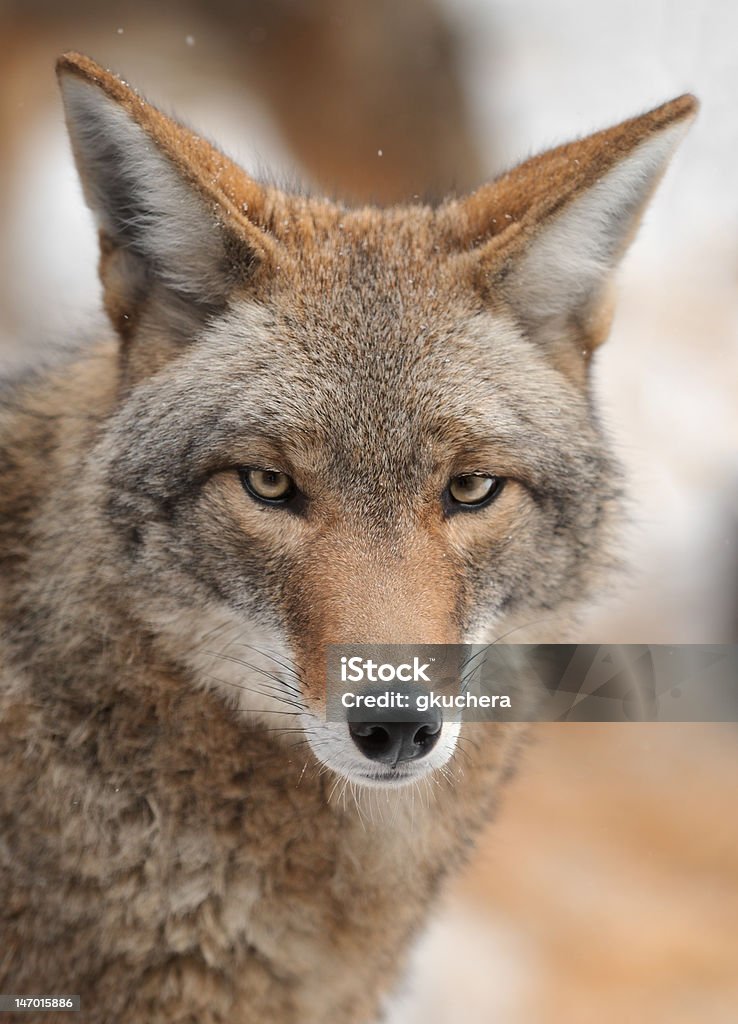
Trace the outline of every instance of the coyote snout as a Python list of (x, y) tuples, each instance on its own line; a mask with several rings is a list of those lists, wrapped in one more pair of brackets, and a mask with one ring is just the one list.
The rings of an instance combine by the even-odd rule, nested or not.
[[(430, 701), (428, 686), (432, 681), (427, 673), (431, 671), (431, 663), (416, 655), (404, 662), (395, 663), (356, 656), (341, 658), (341, 708), (345, 711), (349, 734), (361, 754), (369, 761), (393, 769), (426, 759), (438, 744), (443, 732), (444, 722), (442, 710)], [(356, 684), (360, 685), (366, 680), (376, 684), (357, 692), (346, 688)]]
[[(414, 783), (440, 769), (449, 760), (455, 749), (459, 725), (444, 721), (441, 712), (430, 710), (424, 713), (415, 713), (412, 719), (399, 719), (393, 715), (356, 718), (354, 712), (342, 729), (343, 736), (335, 736), (333, 750), (323, 737), (317, 742), (311, 741), (322, 761), (349, 781), (370, 786), (393, 787)], [(307, 729), (308, 739), (312, 734)]]
[(418, 760), (426, 756), (435, 746), (441, 731), (442, 721), (439, 715), (429, 713), (423, 720), (408, 722), (365, 722), (349, 723), (349, 731), (358, 748), (368, 759), (394, 767), (401, 763)]
[[(382, 664), (356, 657), (341, 659), (349, 665), (356, 663), (370, 667), (366, 676), (348, 672), (346, 663), (341, 666), (340, 684), (329, 679), (324, 721), (320, 714), (305, 723), (306, 736), (317, 758), (351, 782), (367, 785), (394, 786), (413, 782), (443, 767), (454, 753), (459, 723), (444, 718), (443, 710), (431, 700), (428, 686), (402, 681), (403, 675), (412, 676), (412, 664)], [(418, 671), (429, 666), (414, 658)], [(362, 681), (370, 677), (376, 682), (366, 688)]]
[[(414, 694), (400, 692), (394, 696), (403, 700), (403, 707), (408, 710), (383, 710), (380, 705), (375, 713), (365, 707), (348, 710), (348, 730), (358, 750), (369, 760), (395, 769), (398, 765), (423, 760), (436, 746), (442, 733), (443, 717), (440, 711), (434, 708), (423, 712), (417, 710)], [(386, 695), (383, 690), (374, 695), (377, 703)]]
[[(306, 715), (302, 718), (307, 739), (317, 759), (347, 780), (361, 784), (386, 784), (411, 783), (443, 767), (455, 751), (458, 726), (434, 698), (435, 692), (458, 691), (461, 684), (460, 646), (453, 644), (398, 643), (404, 637), (384, 628), (385, 643), (328, 644), (312, 662), (314, 673), (304, 681)], [(385, 596), (385, 606), (391, 603), (389, 591)]]

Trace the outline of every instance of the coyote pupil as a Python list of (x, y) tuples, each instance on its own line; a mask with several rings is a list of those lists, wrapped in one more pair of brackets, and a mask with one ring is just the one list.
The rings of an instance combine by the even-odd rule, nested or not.
[(520, 626), (540, 621), (554, 640), (614, 569), (620, 480), (589, 399), (589, 366), (609, 327), (611, 278), (658, 180), (697, 107), (690, 96), (529, 160), (472, 194), (438, 204), (355, 209), (261, 185), (197, 135), (157, 111), (123, 82), (85, 57), (70, 54), (58, 66), (71, 144), (100, 239), (100, 278), (112, 335), (6, 385), (0, 418), (0, 715), (0, 884), (0, 991), (79, 992), (88, 1024), (122, 1021), (275, 1024), (361, 1024), (377, 1020), (444, 878), (457, 867), (492, 812), (522, 737), (519, 726), (449, 722), (436, 707), (407, 722), (325, 721), (325, 649), (332, 644), (460, 644), (521, 637)]

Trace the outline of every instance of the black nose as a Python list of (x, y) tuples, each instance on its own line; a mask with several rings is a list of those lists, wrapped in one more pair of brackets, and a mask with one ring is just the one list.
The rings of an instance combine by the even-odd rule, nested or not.
[(349, 722), (349, 730), (354, 742), (361, 752), (370, 760), (391, 765), (420, 759), (428, 754), (436, 744), (440, 735), (442, 724), (442, 718), (439, 712), (431, 711), (416, 721), (404, 722)]

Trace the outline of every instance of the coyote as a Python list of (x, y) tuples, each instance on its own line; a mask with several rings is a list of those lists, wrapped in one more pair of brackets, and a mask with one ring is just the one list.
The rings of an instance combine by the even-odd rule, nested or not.
[(84, 190), (98, 227), (104, 304), (115, 334), (5, 386), (1, 425), (0, 766), (0, 991), (79, 993), (88, 1023), (362, 1024), (378, 1019), (435, 894), (488, 820), (521, 741), (522, 727), (423, 720), (367, 730), (325, 721), (325, 650), (330, 643), (489, 642), (532, 620), (565, 621), (611, 571), (621, 485), (587, 392), (591, 357), (609, 329), (611, 275), (667, 162), (697, 107), (684, 95), (642, 116), (533, 158), (468, 196), (439, 204), (357, 209), (258, 183), (199, 136), (157, 111), (122, 81), (84, 56), (69, 54), (57, 64), (68, 127)]

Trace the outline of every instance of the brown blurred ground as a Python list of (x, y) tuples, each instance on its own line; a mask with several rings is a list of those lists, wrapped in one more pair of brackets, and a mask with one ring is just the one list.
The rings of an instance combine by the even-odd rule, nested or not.
[(738, 778), (735, 725), (716, 726), (660, 724), (569, 724), (536, 726), (525, 764), (507, 795), (500, 821), (491, 831), (459, 889), (463, 897), (492, 916), (505, 919), (511, 931), (522, 937), (538, 967), (530, 977), (527, 995), (531, 1021), (541, 1024), (696, 1024), (738, 1021)]

